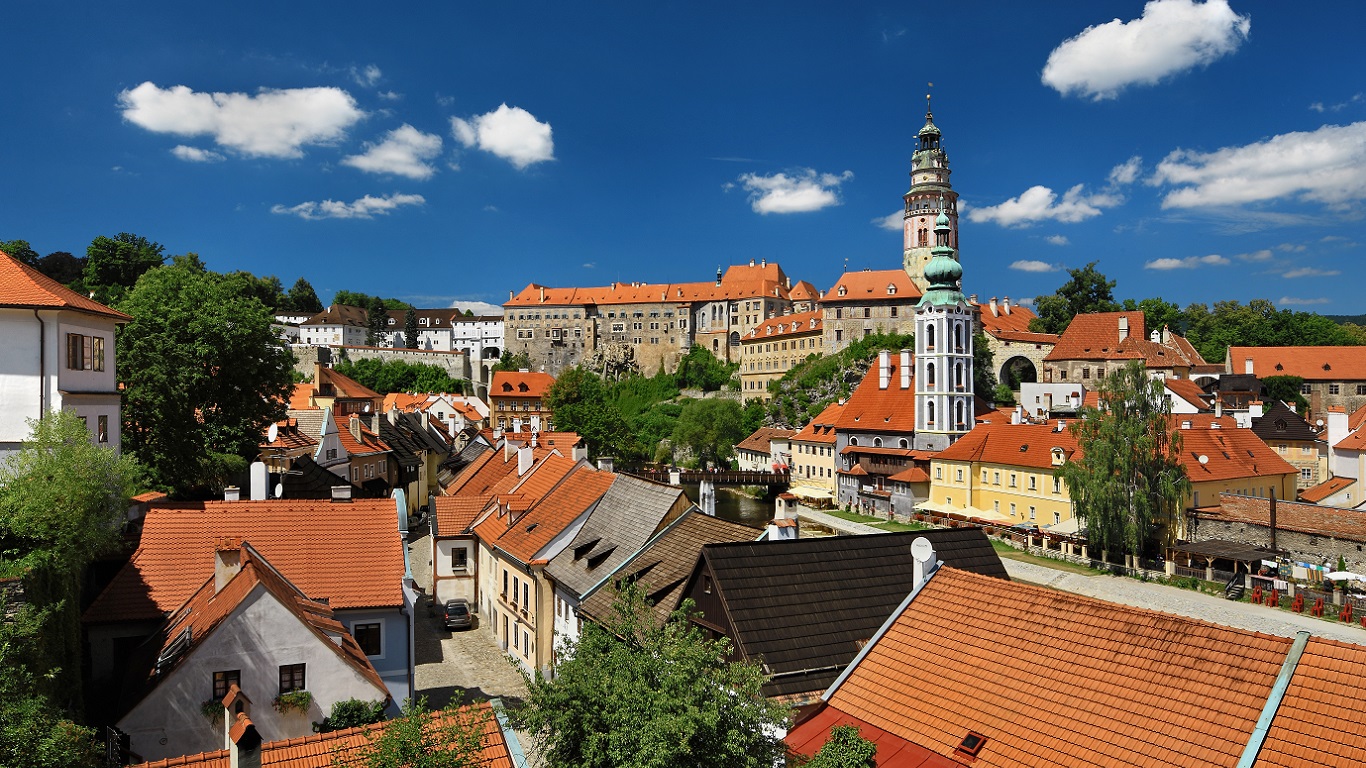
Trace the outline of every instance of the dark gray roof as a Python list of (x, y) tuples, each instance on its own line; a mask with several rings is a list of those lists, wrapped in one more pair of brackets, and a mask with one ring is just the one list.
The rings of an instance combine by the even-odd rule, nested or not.
[(283, 499), (298, 499), (326, 500), (332, 499), (332, 486), (350, 486), (352, 498), (379, 498), (387, 495), (382, 488), (378, 491), (357, 486), (345, 479), (320, 466), (310, 456), (300, 456), (293, 461), (290, 471), (278, 476), (283, 488)]
[(570, 544), (547, 564), (546, 572), (557, 582), (578, 595), (584, 594), (647, 543), (652, 536), (670, 521), (668, 514), (686, 500), (681, 488), (662, 484), (624, 475), (618, 475)]
[(923, 536), (933, 544), (938, 558), (945, 566), (1008, 580), (1007, 572), (982, 529), (973, 527), (868, 535), (708, 545), (702, 548), (702, 557), (727, 612), (736, 649), (752, 661), (762, 662), (773, 678), (764, 686), (765, 695), (779, 696), (823, 690), (829, 686), (913, 589), (912, 541)]
[[(434, 454), (445, 456), (450, 450), (450, 446), (441, 439), (439, 432), (433, 434), (434, 426), (423, 427), (420, 414), (398, 411), (392, 411), (379, 417), (379, 436), (390, 447), (401, 466), (416, 466), (421, 464), (420, 454), (424, 451)], [(394, 423), (390, 422), (390, 415), (394, 415)]]
[(1274, 444), (1277, 440), (1316, 441), (1322, 439), (1310, 423), (1283, 402), (1275, 401), (1260, 417), (1251, 420), (1251, 430), (1268, 445)]
[(612, 586), (617, 580), (634, 581), (644, 586), (647, 599), (653, 604), (657, 622), (661, 623), (676, 609), (681, 599), (683, 586), (696, 565), (702, 545), (725, 542), (752, 541), (762, 532), (758, 529), (706, 515), (693, 507), (657, 535), (636, 554), (617, 568), (610, 583), (605, 583), (584, 597), (579, 609), (582, 615), (602, 621), (610, 616), (615, 593)]

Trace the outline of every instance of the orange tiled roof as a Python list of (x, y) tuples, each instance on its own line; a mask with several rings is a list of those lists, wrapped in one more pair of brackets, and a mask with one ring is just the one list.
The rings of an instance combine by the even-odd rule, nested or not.
[(888, 477), (888, 480), (896, 482), (917, 483), (930, 482), (930, 475), (922, 468), (913, 466)]
[(215, 542), (226, 537), (247, 540), (285, 576), (311, 598), (328, 598), (333, 609), (399, 606), (403, 602), (401, 583), (404, 574), (403, 545), (397, 531), (397, 509), (393, 499), (356, 499), (348, 503), (283, 499), (262, 501), (167, 503), (152, 505), (145, 518), (139, 546), (131, 558), (85, 612), (85, 621), (95, 623), (157, 619), (181, 605), (213, 572)]
[(1366, 429), (1359, 428), (1338, 442), (1333, 448), (1339, 450), (1361, 451), (1366, 450)]
[(1241, 373), (1246, 373), (1246, 360), (1251, 359), (1253, 363), (1253, 374), (1260, 378), (1285, 375), (1300, 377), (1306, 381), (1366, 381), (1366, 346), (1282, 346), (1278, 347), (1229, 347), (1227, 360), (1231, 370)]
[[(477, 526), (476, 534), (482, 542), (524, 563), (530, 563), (545, 546), (606, 493), (616, 476), (612, 473), (599, 471), (586, 466), (579, 466), (566, 477), (552, 469), (551, 477), (557, 484), (523, 514), (491, 515)], [(533, 498), (534, 489), (526, 494)], [(561, 457), (552, 457), (548, 463)]]
[[(1237, 429), (1235, 420), (1228, 416), (1215, 417), (1211, 414), (1172, 415), (1173, 424), (1191, 423), (1191, 429), (1180, 429), (1183, 443), (1181, 461), (1192, 483), (1291, 474), (1299, 474), (1297, 470), (1249, 429)], [(1202, 465), (1198, 460), (1201, 455), (1208, 456), (1208, 462)], [(1216, 422), (1220, 428), (1212, 428)]]
[[(366, 734), (384, 726), (380, 724), (261, 743), (260, 754), (262, 768), (331, 768), (336, 765), (359, 768), (363, 765), (360, 751), (371, 740)], [(483, 719), (484, 736), (481, 748), (480, 768), (514, 768), (502, 730), (488, 702), (461, 707), (461, 713), (473, 713)], [(225, 749), (198, 754), (171, 758), (141, 764), (138, 768), (229, 768), (229, 754)], [(453, 721), (450, 716), (438, 712), (429, 715), (438, 725)]]
[(1364, 404), (1349, 415), (1349, 429), (1356, 430), (1366, 423), (1366, 404)]
[(1298, 495), (1300, 500), (1311, 503), (1316, 504), (1355, 483), (1357, 479), (1344, 477), (1334, 477), (1311, 487), (1300, 491)]
[(351, 432), (349, 419), (345, 422), (338, 424), (338, 437), (344, 449), (352, 456), (362, 456), (388, 452), (392, 450), (377, 434), (370, 430), (369, 425), (358, 417), (352, 415), (359, 423), (360, 440)]
[(762, 341), (768, 339), (779, 339), (804, 334), (821, 333), (823, 326), (821, 311), (812, 311), (771, 318), (758, 325), (742, 336), (742, 341)]
[(796, 431), (787, 429), (771, 427), (761, 427), (735, 446), (735, 448), (768, 455), (771, 450), (771, 441), (775, 439), (781, 440), (790, 438)]
[(459, 535), (467, 531), (487, 505), (488, 499), (475, 496), (436, 496), (435, 501), (435, 509), (436, 529), (441, 536)]
[(1303, 768), (1307, 766), (1358, 766), (1366, 764), (1366, 697), (1345, 694), (1344, 686), (1366, 678), (1366, 647), (1315, 637), (1308, 642), (1259, 753), (1254, 768)]
[(1061, 337), (1055, 334), (1020, 331), (1001, 330), (990, 334), (1000, 340), (1013, 342), (1055, 345)]
[[(991, 302), (975, 304), (979, 314), (982, 330), (990, 335), (997, 336), (1004, 332), (1029, 333), (1029, 323), (1038, 316), (1028, 307), (1017, 305), (1011, 305), (1007, 314), (1004, 304), (997, 304), (996, 314), (991, 311)], [(1058, 337), (1053, 334), (1030, 334), (1034, 336), (1050, 337), (1055, 343)]]
[(1052, 452), (1055, 447), (1064, 449), (1064, 458), (1071, 457), (1078, 461), (1082, 455), (1078, 443), (1067, 426), (1058, 431), (1058, 421), (1042, 424), (985, 423), (977, 426), (950, 446), (934, 456), (935, 460), (977, 462), (1044, 469), (1053, 468)]
[(580, 306), (674, 302), (687, 303), (769, 296), (784, 299), (788, 297), (785, 275), (776, 263), (756, 265), (735, 265), (728, 268), (719, 285), (714, 281), (683, 283), (613, 283), (607, 286), (580, 288), (553, 288), (531, 283), (503, 305), (507, 308), (547, 306)]
[(543, 398), (555, 381), (554, 377), (547, 373), (539, 372), (497, 371), (493, 375), (489, 390), (489, 398), (510, 397)]
[(425, 410), (432, 400), (432, 395), (426, 394), (412, 394), (400, 392), (392, 392), (385, 395), (383, 401), (383, 412), (395, 409), (406, 411), (418, 411)]
[[(1081, 314), (1074, 317), (1051, 352), (1045, 357), (1044, 361), (1091, 360), (1122, 360), (1143, 359), (1148, 368), (1166, 368), (1204, 365), (1205, 361), (1186, 339), (1175, 333), (1170, 333), (1168, 342), (1152, 342), (1146, 335), (1144, 314), (1138, 311)], [(1128, 336), (1121, 341), (1119, 331), (1121, 318), (1128, 321)]]
[[(1366, 542), (1366, 510), (1348, 509), (1281, 500), (1277, 502), (1277, 528), (1302, 532), (1311, 536), (1319, 536), (1355, 542)], [(1201, 508), (1198, 517), (1270, 527), (1270, 501), (1266, 498), (1220, 493), (1220, 507)]]
[[(834, 286), (823, 294), (821, 298), (822, 303), (837, 303), (853, 301), (911, 300), (920, 298), (923, 294), (903, 269), (879, 270), (866, 270), (843, 273)], [(841, 295), (841, 287), (845, 291)]]
[(132, 317), (79, 294), (33, 268), (0, 251), (0, 306), (29, 309), (65, 309), (97, 315), (121, 322), (132, 321)]
[(583, 440), (577, 432), (547, 431), (533, 432), (529, 430), (519, 432), (503, 431), (503, 440), (515, 447), (519, 447), (530, 444), (532, 437), (536, 438), (538, 446), (560, 449), (564, 452), (580, 444)]
[(297, 419), (287, 418), (276, 423), (277, 429), (277, 437), (275, 441), (268, 441), (261, 443), (260, 447), (287, 450), (316, 446), (318, 441), (300, 430)]
[(803, 301), (813, 301), (819, 298), (819, 292), (812, 283), (802, 280), (792, 286), (789, 292), (789, 299), (794, 302)]
[[(1165, 768), (1174, 765), (1232, 766), (1238, 761), (1289, 649), (1291, 640), (1126, 606), (1018, 582), (1009, 582), (945, 567), (935, 574), (829, 696), (829, 706), (940, 755), (951, 755), (970, 730), (987, 738), (973, 765), (982, 768), (1028, 766)], [(794, 743), (805, 735), (799, 726), (790, 738)]]
[(830, 444), (836, 443), (837, 438), (834, 427), (844, 406), (839, 401), (830, 404), (790, 439), (795, 442)]
[(836, 426), (839, 431), (856, 430), (890, 432), (912, 432), (915, 428), (914, 378), (910, 389), (900, 389), (901, 366), (900, 355), (892, 354), (889, 383), (887, 389), (879, 389), (879, 360), (875, 357), (862, 381), (851, 393), (840, 413)]
[(1204, 410), (1211, 408), (1207, 399), (1208, 395), (1199, 386), (1189, 379), (1165, 378), (1164, 383), (1165, 387), (1178, 397), (1190, 404)]

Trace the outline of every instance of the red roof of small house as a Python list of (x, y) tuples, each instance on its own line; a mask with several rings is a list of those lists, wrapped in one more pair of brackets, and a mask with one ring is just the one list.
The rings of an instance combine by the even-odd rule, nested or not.
[(812, 311), (771, 318), (757, 325), (741, 337), (741, 342), (761, 342), (767, 340), (779, 340), (804, 334), (818, 334), (823, 331), (822, 311)]
[(1275, 376), (1295, 376), (1307, 381), (1366, 381), (1366, 346), (1281, 346), (1277, 347), (1229, 347), (1227, 360), (1231, 370), (1237, 373), (1246, 373), (1246, 360), (1253, 360), (1253, 374), (1260, 378)]
[(183, 604), (213, 572), (215, 541), (233, 537), (247, 540), (286, 577), (310, 597), (328, 599), (332, 609), (402, 606), (401, 584), (405, 571), (402, 540), (398, 533), (398, 511), (393, 499), (357, 499), (347, 502), (277, 499), (261, 501), (166, 502), (152, 505), (146, 514), (138, 549), (86, 611), (83, 621), (97, 623), (159, 619)]
[[(1160, 369), (1204, 365), (1205, 361), (1186, 339), (1175, 333), (1167, 333), (1168, 340), (1164, 342), (1151, 342), (1146, 335), (1144, 314), (1138, 311), (1079, 314), (1073, 318), (1050, 353), (1044, 358), (1046, 362), (1076, 360), (1112, 361), (1142, 359), (1148, 368)], [(1120, 321), (1127, 322), (1127, 337), (1120, 339)]]
[[(1194, 414), (1190, 415), (1174, 415), (1170, 418), (1174, 426), (1179, 426), (1183, 444), (1180, 459), (1192, 483), (1233, 479), (1298, 474), (1298, 469), (1290, 464), (1249, 429), (1238, 429), (1234, 418), (1226, 416), (1216, 417), (1211, 414)], [(1207, 463), (1201, 463), (1198, 458), (1203, 455), (1208, 457)], [(1184, 428), (1186, 423), (1191, 423), (1190, 429)]]
[(934, 460), (976, 462), (1043, 469), (1054, 468), (1053, 452), (1056, 447), (1062, 449), (1064, 460), (1073, 457), (1079, 460), (1081, 455), (1078, 443), (1068, 427), (1061, 420), (1042, 424), (985, 423), (977, 426), (950, 446), (934, 456)]
[(1298, 495), (1300, 500), (1315, 504), (1345, 489), (1355, 483), (1357, 479), (1344, 477), (1334, 477), (1311, 487), (1300, 491)]
[[(567, 475), (557, 473), (557, 467), (546, 468), (555, 483), (552, 488), (528, 490), (526, 496), (531, 502), (530, 508), (523, 514), (490, 515), (475, 528), (476, 534), (485, 545), (499, 549), (518, 561), (529, 564), (541, 550), (603, 496), (617, 476), (613, 473), (603, 472), (582, 464)], [(552, 457), (546, 462), (565, 461), (557, 457)]]
[[(1002, 333), (1029, 333), (1029, 323), (1038, 316), (1027, 307), (1002, 303), (996, 304), (996, 312), (992, 312), (992, 302), (975, 304), (978, 310), (982, 330), (989, 335), (1000, 338)], [(1045, 339), (1050, 343), (1056, 343), (1058, 336), (1054, 334), (1041, 334), (1030, 334)]]
[(488, 499), (476, 496), (436, 496), (434, 513), (438, 535), (443, 536), (459, 535), (467, 532), (480, 513), (487, 505)]
[(1166, 378), (1164, 382), (1165, 387), (1177, 397), (1202, 410), (1208, 410), (1212, 408), (1207, 399), (1209, 395), (1191, 380), (1186, 379)]
[(541, 372), (495, 371), (489, 389), (489, 398), (512, 397), (543, 398), (555, 381), (554, 377), (549, 374)]
[(835, 425), (843, 408), (843, 403), (836, 402), (829, 405), (799, 431), (790, 438), (794, 442), (832, 444), (836, 443)]
[(0, 252), (0, 307), (31, 309), (71, 310), (100, 316), (120, 322), (132, 321), (131, 316), (113, 309), (78, 293), (7, 254)]
[(766, 455), (771, 454), (771, 441), (776, 440), (790, 440), (792, 436), (796, 434), (794, 430), (772, 427), (761, 427), (735, 446), (737, 450), (745, 450)]
[(803, 301), (812, 301), (819, 298), (819, 292), (814, 285), (807, 281), (801, 280), (792, 286), (789, 292), (789, 299), (794, 302)]
[(821, 296), (822, 303), (837, 303), (855, 301), (915, 300), (924, 295), (903, 269), (879, 270), (865, 270), (860, 271), (844, 272), (833, 286)]

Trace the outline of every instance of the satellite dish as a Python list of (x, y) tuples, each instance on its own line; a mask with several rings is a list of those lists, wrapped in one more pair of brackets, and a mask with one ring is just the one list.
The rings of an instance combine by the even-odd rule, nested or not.
[(278, 424), (273, 423), (268, 427), (267, 438), (267, 442), (272, 443), (276, 442), (278, 438)]
[(917, 538), (912, 542), (911, 551), (913, 558), (918, 562), (925, 563), (934, 555), (934, 550), (933, 546), (929, 540), (922, 536)]
[(277, 483), (274, 489), (274, 497), (278, 499), (283, 497), (283, 483)]
[(1324, 426), (1324, 422), (1325, 423), (1323, 419), (1320, 419), (1316, 420), (1316, 425), (1320, 427)]
[(1201, 465), (1206, 465), (1209, 461), (1209, 456), (1202, 454), (1198, 456), (1198, 460)]

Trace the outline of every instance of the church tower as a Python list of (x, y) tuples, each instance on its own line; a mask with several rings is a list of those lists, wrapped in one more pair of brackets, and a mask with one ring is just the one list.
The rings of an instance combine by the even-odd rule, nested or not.
[(934, 227), (935, 244), (922, 273), (929, 284), (915, 311), (915, 449), (936, 451), (945, 449), (975, 425), (973, 359), (973, 308), (959, 288), (963, 271), (951, 242), (955, 229), (945, 203), (941, 203)]
[(958, 216), (956, 204), (958, 195), (952, 190), (947, 155), (943, 148), (941, 131), (934, 123), (927, 94), (927, 109), (925, 126), (918, 133), (918, 143), (912, 159), (910, 190), (903, 196), (905, 204), (903, 219), (904, 251), (904, 268), (912, 281), (922, 292), (928, 289), (930, 282), (924, 272), (933, 255), (933, 245), (937, 230), (935, 222), (936, 213), (946, 214), (949, 224), (948, 247), (958, 250)]

